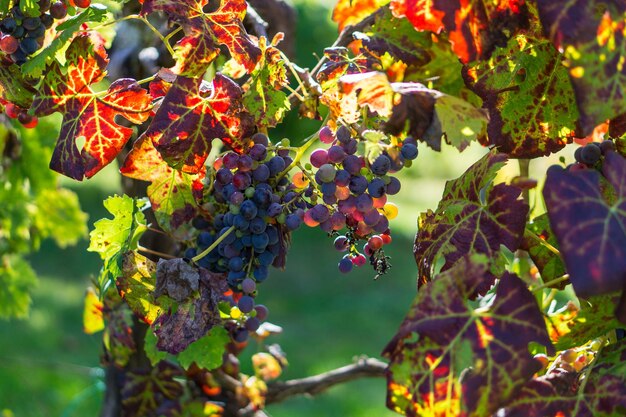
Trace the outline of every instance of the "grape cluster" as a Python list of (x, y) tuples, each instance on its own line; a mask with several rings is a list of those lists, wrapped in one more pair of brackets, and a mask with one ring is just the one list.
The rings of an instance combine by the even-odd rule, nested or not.
[(615, 143), (611, 140), (606, 140), (600, 143), (594, 142), (589, 143), (582, 147), (577, 148), (574, 155), (576, 162), (569, 167), (569, 171), (583, 170), (595, 166), (608, 151), (615, 151)]
[(243, 154), (229, 152), (216, 160), (205, 204), (212, 217), (211, 221), (201, 217), (195, 219), (192, 224), (200, 231), (196, 240), (196, 247), (186, 249), (185, 258), (196, 258), (199, 266), (214, 272), (226, 274), (228, 283), (234, 295), (226, 299), (231, 305), (231, 318), (246, 324), (235, 329), (233, 335), (234, 341), (242, 341), (247, 333), (257, 330), (265, 314), (259, 312), (254, 303), (257, 283), (267, 280), (270, 265), (281, 266), (288, 233), (300, 226), (307, 206), (300, 193), (296, 192), (285, 170), (293, 161), (288, 151), (269, 146), (269, 140), (265, 134), (257, 134), (252, 137), (249, 149)]
[[(314, 177), (316, 185), (310, 185), (309, 194), (315, 203), (304, 215), (304, 223), (312, 227), (319, 226), (322, 230), (331, 233), (347, 228), (347, 233), (338, 237), (335, 241), (336, 249), (343, 252), (350, 251), (338, 264), (340, 272), (347, 273), (352, 269), (353, 265), (360, 266), (366, 263), (366, 258), (356, 247), (358, 240), (366, 240), (363, 251), (378, 274), (384, 274), (389, 267), (388, 258), (381, 249), (384, 244), (390, 242), (389, 229), (389, 220), (397, 216), (398, 211), (395, 205), (387, 202), (387, 196), (397, 194), (400, 190), (400, 180), (388, 174), (396, 172), (416, 158), (418, 154), (417, 143), (414, 138), (408, 137), (398, 146), (384, 146), (379, 154), (372, 160), (357, 155), (358, 142), (352, 135), (348, 127), (340, 126), (334, 134), (327, 125), (319, 131), (320, 142), (331, 145), (328, 149), (322, 148), (314, 150), (310, 157), (310, 164), (317, 169)], [(315, 191), (321, 198), (322, 202), (316, 201)], [(298, 185), (294, 175), (294, 185)]]
[[(0, 51), (8, 55), (13, 62), (20, 65), (26, 62), (28, 57), (40, 49), (43, 45), (46, 30), (51, 28), (55, 19), (58, 20), (65, 18), (68, 13), (68, 4), (60, 0), (53, 3), (49, 0), (38, 0), (40, 16), (28, 16), (24, 14), (18, 3), (6, 13), (0, 23)], [(70, 6), (75, 5), (82, 8), (88, 7), (91, 0), (71, 0)]]

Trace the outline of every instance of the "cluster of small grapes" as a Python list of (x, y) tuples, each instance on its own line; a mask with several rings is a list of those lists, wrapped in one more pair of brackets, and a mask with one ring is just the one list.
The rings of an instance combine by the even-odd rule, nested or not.
[(37, 126), (38, 122), (38, 118), (35, 116), (29, 115), (26, 110), (19, 107), (10, 102), (1, 102), (4, 106), (4, 112), (9, 118), (16, 119), (26, 128), (33, 128)]
[[(350, 272), (353, 265), (360, 266), (365, 263), (365, 258), (356, 247), (358, 240), (367, 240), (363, 250), (378, 274), (384, 274), (389, 266), (387, 258), (382, 251), (383, 244), (390, 241), (389, 230), (389, 220), (396, 217), (398, 212), (396, 205), (387, 202), (387, 195), (397, 194), (401, 186), (399, 180), (389, 174), (396, 172), (418, 156), (417, 141), (411, 137), (406, 138), (400, 146), (385, 145), (382, 152), (371, 163), (363, 156), (356, 155), (358, 142), (352, 135), (348, 127), (340, 126), (335, 133), (327, 126), (319, 131), (320, 142), (331, 145), (328, 149), (320, 148), (313, 151), (310, 157), (310, 164), (317, 169), (314, 179), (316, 185), (310, 184), (307, 194), (315, 204), (305, 213), (304, 223), (312, 227), (318, 226), (328, 233), (336, 232), (346, 227), (348, 232), (336, 239), (335, 246), (338, 250), (350, 252), (339, 263), (339, 270), (344, 273)], [(303, 171), (302, 175), (294, 175), (294, 185), (304, 186), (308, 174)], [(316, 202), (316, 192), (321, 196), (322, 202)]]
[[(14, 63), (20, 65), (26, 62), (28, 57), (36, 52), (43, 46), (45, 31), (52, 27), (55, 19), (58, 20), (65, 18), (68, 13), (68, 4), (61, 0), (51, 3), (51, 0), (38, 0), (40, 15), (39, 17), (27, 16), (23, 13), (18, 3), (13, 7), (9, 11), (0, 22), (0, 50), (11, 58)], [(87, 8), (90, 4), (91, 0), (70, 0), (69, 6), (75, 5), (82, 8)]]
[(199, 266), (218, 273), (225, 273), (233, 294), (225, 298), (231, 305), (230, 317), (239, 325), (233, 329), (232, 336), (235, 341), (245, 340), (248, 332), (256, 331), (267, 312), (264, 307), (259, 310), (254, 303), (257, 283), (267, 280), (270, 265), (280, 266), (281, 252), (285, 250), (286, 235), (300, 226), (307, 206), (300, 193), (296, 192), (284, 170), (293, 162), (288, 150), (270, 147), (267, 135), (258, 133), (251, 138), (249, 149), (244, 153), (229, 152), (215, 161), (214, 171), (204, 205), (212, 216), (211, 222), (201, 216), (193, 220), (193, 226), (200, 230), (195, 247), (186, 249), (185, 258), (195, 258)]
[(600, 143), (594, 142), (589, 143), (582, 147), (577, 148), (574, 155), (576, 162), (575, 164), (570, 165), (569, 170), (572, 171), (583, 170), (595, 166), (608, 151), (615, 151), (615, 143), (611, 140), (606, 140)]

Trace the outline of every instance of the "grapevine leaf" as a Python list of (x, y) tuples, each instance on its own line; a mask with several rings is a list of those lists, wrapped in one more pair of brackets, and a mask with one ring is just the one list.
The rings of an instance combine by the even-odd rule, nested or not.
[(259, 46), (262, 52), (261, 58), (256, 68), (252, 73), (252, 78), (249, 84), (248, 91), (244, 94), (243, 101), (244, 107), (251, 113), (254, 118), (256, 125), (262, 127), (275, 127), (282, 119), (286, 111), (290, 109), (290, 103), (287, 96), (281, 89), (288, 84), (288, 80), (286, 72), (285, 63), (281, 56), (279, 51), (274, 44), (268, 46), (266, 38), (261, 38), (259, 42)]
[[(550, 42), (518, 36), (510, 40), (506, 48), (498, 48), (491, 59), (463, 69), (467, 86), (483, 100), (483, 107), (489, 112), (488, 141), (483, 141), (483, 145), (495, 145), (499, 150), (517, 158), (531, 158), (547, 155), (560, 149), (571, 140), (577, 117), (574, 93), (567, 76), (567, 71), (561, 62), (561, 56)], [(510, 63), (515, 63), (513, 69)]]
[(601, 337), (607, 334), (611, 331), (621, 326), (614, 314), (616, 304), (620, 294), (609, 294), (605, 295), (591, 297), (587, 300), (581, 300), (581, 306), (577, 314), (565, 323), (565, 326), (559, 326), (561, 333), (555, 343), (556, 350), (563, 350), (577, 347), (582, 345), (593, 339)]
[(104, 325), (103, 311), (104, 305), (95, 292), (93, 288), (89, 287), (86, 293), (84, 302), (83, 319), (83, 329), (85, 334), (94, 334), (104, 329), (105, 323)]
[(120, 172), (130, 178), (151, 182), (147, 189), (147, 195), (151, 203), (151, 207), (160, 226), (174, 236), (183, 239), (190, 234), (190, 222), (198, 213), (197, 201), (204, 187), (202, 180), (205, 174), (204, 168), (197, 174), (188, 174), (170, 167), (163, 159), (154, 146), (151, 139), (143, 135), (135, 142), (132, 150), (128, 153)]
[(626, 45), (623, 32), (626, 21), (624, 17), (626, 6), (623, 2), (540, 0), (537, 4), (540, 18), (547, 34), (559, 50), (562, 50), (569, 70), (569, 76), (575, 92), (580, 115), (581, 134), (585, 136), (591, 133), (595, 126), (624, 112), (623, 104), (626, 97), (626, 69), (623, 64), (623, 50)]
[(10, 63), (3, 58), (0, 62), (0, 96), (4, 99), (13, 103), (25, 109), (29, 108), (31, 106), (35, 89), (25, 81), (19, 67), (15, 64)]
[(348, 25), (352, 25), (359, 22), (374, 12), (380, 7), (389, 2), (386, 0), (339, 0), (333, 9), (332, 20), (338, 24), (338, 28), (340, 32)]
[(25, 16), (34, 17), (39, 17), (41, 14), (38, 2), (37, 0), (19, 0), (19, 6), (20, 10)]
[(168, 260), (160, 259), (157, 265), (156, 272), (156, 287), (154, 291), (154, 296), (158, 298), (162, 295), (166, 295), (174, 300), (178, 302), (183, 302), (189, 299), (199, 288), (200, 273), (197, 269), (181, 258), (177, 258)]
[(90, 234), (91, 241), (88, 250), (99, 253), (104, 262), (99, 279), (100, 293), (104, 294), (104, 289), (118, 277), (122, 275), (122, 268), (123, 254), (137, 248), (137, 242), (147, 228), (144, 214), (140, 210), (136, 201), (127, 196), (113, 196), (104, 201), (105, 208), (113, 215), (113, 219), (102, 219), (95, 222), (94, 227)]
[(0, 318), (23, 318), (28, 317), (31, 300), (30, 295), (30, 291), (37, 282), (35, 273), (27, 262), (22, 258), (16, 255), (10, 254), (0, 256)]
[(367, 106), (372, 112), (376, 112), (383, 117), (389, 117), (393, 108), (393, 103), (394, 93), (386, 75), (380, 72), (369, 72), (346, 75), (339, 79), (343, 93), (347, 95), (354, 93), (357, 98), (356, 102), (359, 107)]
[(122, 415), (127, 416), (151, 416), (156, 415), (157, 410), (164, 401), (178, 399), (184, 392), (184, 388), (182, 384), (176, 380), (184, 375), (181, 369), (174, 365), (165, 361), (161, 361), (156, 366), (144, 371), (128, 372), (123, 386), (121, 391), (122, 411)]
[(377, 18), (369, 30), (362, 32), (354, 32), (353, 37), (360, 42), (360, 50), (362, 54), (371, 54), (378, 60), (382, 60), (386, 53), (387, 54), (397, 60), (401, 61), (411, 68), (419, 68), (431, 61), (431, 56), (429, 52), (432, 42), (430, 33), (415, 31), (411, 23), (404, 19), (397, 19), (392, 16), (391, 12), (387, 9), (384, 13)]
[(160, 11), (165, 13), (170, 20), (181, 25), (186, 36), (179, 41), (176, 46), (177, 51), (175, 72), (190, 77), (201, 77), (215, 58), (219, 53), (219, 45), (225, 45), (233, 58), (250, 72), (254, 69), (261, 55), (261, 51), (247, 34), (242, 23), (247, 7), (245, 0), (222, 0), (218, 10), (206, 14), (203, 9), (207, 4), (209, 0), (145, 0), (140, 14), (144, 15)]
[(215, 326), (221, 322), (218, 306), (220, 296), (226, 289), (223, 275), (214, 274), (204, 269), (200, 269), (199, 292), (195, 297), (179, 304), (176, 312), (168, 312), (161, 314), (153, 324), (158, 341), (156, 346), (159, 350), (177, 354), (186, 349), (189, 345), (202, 337)]
[(333, 47), (324, 49), (324, 55), (326, 60), (315, 76), (325, 91), (337, 82), (340, 77), (347, 74), (354, 74), (366, 72), (376, 66), (376, 62), (372, 62), (362, 55), (351, 57), (348, 49), (344, 47)]
[[(550, 227), (547, 213), (534, 218), (532, 222), (527, 225), (521, 245), (522, 249), (528, 252), (533, 262), (538, 269), (544, 282), (550, 281), (556, 278), (563, 276), (566, 272), (565, 266), (560, 256), (554, 250), (558, 243)], [(563, 289), (566, 283), (561, 283), (559, 288)]]
[(565, 372), (559, 369), (530, 381), (525, 385), (517, 396), (506, 408), (499, 411), (498, 416), (507, 417), (525, 417), (530, 416), (553, 417), (617, 417), (626, 414), (626, 371), (623, 366), (626, 359), (626, 344), (622, 343), (608, 346), (602, 349), (589, 371), (585, 372), (586, 376), (584, 380), (580, 380), (580, 376), (574, 372)]
[(156, 305), (155, 298), (152, 293), (155, 288), (155, 282), (156, 266), (154, 262), (134, 251), (130, 251), (123, 254), (122, 273), (115, 282), (120, 295), (125, 301), (138, 318), (148, 324), (152, 324), (161, 311), (160, 307)]
[(218, 73), (210, 84), (200, 78), (195, 79), (178, 76), (168, 91), (155, 115), (154, 119), (145, 134), (152, 140), (156, 148), (171, 166), (188, 173), (196, 174), (202, 171), (211, 146), (212, 139), (217, 138), (238, 151), (242, 149), (239, 139), (248, 133), (251, 126), (250, 116), (244, 112), (242, 104), (242, 90), (235, 82)]
[(103, 22), (108, 17), (107, 8), (100, 4), (92, 4), (80, 13), (68, 19), (56, 27), (56, 37), (44, 48), (34, 56), (30, 57), (21, 67), (22, 73), (31, 77), (40, 77), (46, 69), (46, 66), (52, 63), (58, 51), (60, 51), (81, 27), (84, 24), (90, 22)]
[[(471, 167), (458, 179), (447, 182), (442, 198), (436, 211), (429, 211), (420, 215), (417, 235), (415, 240), (414, 253), (418, 268), (420, 286), (431, 280), (436, 266), (441, 258), (445, 261), (441, 270), (444, 271), (452, 267), (454, 263), (467, 254), (483, 254), (495, 262), (491, 272), (497, 272), (497, 261), (501, 254), (501, 244), (513, 252), (520, 246), (529, 207), (520, 197), (521, 189), (505, 184), (492, 185), (497, 173), (506, 161), (506, 155), (492, 151)], [(478, 287), (479, 293), (484, 293), (493, 282), (494, 276), (488, 273), (482, 286)]]
[(433, 0), (391, 0), (390, 7), (395, 17), (406, 17), (414, 26), (418, 30), (439, 33), (443, 30), (447, 31), (454, 51), (464, 64), (475, 60), (488, 58), (495, 47), (506, 43), (508, 35), (528, 26), (529, 15), (524, 0), (501, 0), (495, 1), (473, 0), (455, 0), (451, 1)]
[(107, 323), (104, 332), (103, 341), (108, 355), (117, 366), (122, 367), (126, 366), (132, 355), (136, 352), (137, 348), (133, 335), (133, 314), (125, 304), (120, 304), (111, 311), (106, 312), (105, 316)]
[(41, 209), (36, 211), (34, 223), (42, 237), (52, 237), (60, 247), (65, 247), (76, 244), (78, 240), (87, 236), (87, 214), (81, 211), (77, 195), (72, 191), (65, 189), (43, 189), (37, 195), (35, 201), (36, 206)]
[[(57, 62), (52, 64), (36, 97), (32, 107), (36, 115), (43, 116), (58, 112), (63, 113), (63, 118), (60, 135), (49, 166), (54, 170), (77, 180), (82, 180), (84, 176), (91, 177), (115, 158), (134, 131), (115, 122), (116, 116), (121, 116), (134, 123), (143, 123), (149, 116), (151, 98), (133, 79), (120, 79), (115, 81), (104, 94), (95, 93), (89, 86), (102, 80), (108, 59), (102, 43), (94, 42), (88, 35), (80, 35), (73, 40), (66, 52), (67, 61), (64, 68)], [(86, 141), (81, 151), (75, 142), (82, 138)]]
[(144, 340), (144, 350), (153, 367), (168, 356), (167, 352), (160, 351), (156, 348), (157, 338), (155, 334), (149, 329), (146, 333)]
[(516, 275), (506, 272), (498, 284), (493, 303), (487, 308), (474, 310), (466, 300), (481, 285), (488, 266), (474, 258), (465, 257), (456, 266), (440, 275), (420, 291), (410, 311), (396, 334), (383, 353), (389, 360), (387, 404), (392, 410), (414, 416), (428, 415), (439, 416), (489, 416), (514, 396), (527, 380), (541, 367), (528, 352), (529, 343), (534, 342), (545, 346), (552, 352), (552, 347), (546, 331), (542, 316), (534, 297)]
[(214, 327), (207, 335), (189, 345), (184, 351), (178, 354), (178, 360), (181, 365), (186, 371), (193, 362), (199, 367), (207, 370), (211, 370), (218, 367), (222, 364), (222, 360), (226, 345), (230, 340), (228, 333), (223, 327)]
[(594, 170), (586, 170), (578, 172), (570, 172), (555, 166), (549, 169), (543, 193), (551, 226), (559, 243), (559, 247), (576, 293), (580, 296), (585, 297), (621, 290), (625, 282), (626, 272), (626, 160), (615, 152), (609, 152), (605, 157), (603, 172), (608, 181), (602, 181), (599, 173)]
[(457, 97), (446, 95), (442, 95), (435, 101), (434, 115), (437, 119), (437, 123), (441, 125), (442, 132), (447, 143), (462, 151), (474, 141), (484, 137), (485, 130), (488, 121), (486, 115), (469, 103)]
[(393, 106), (392, 113), (384, 128), (385, 132), (395, 135), (400, 135), (406, 128), (411, 136), (417, 139), (425, 140), (428, 145), (435, 150), (439, 151), (441, 148), (441, 130), (438, 135), (431, 136), (425, 135), (434, 120), (434, 109), (436, 98), (441, 94), (433, 90), (426, 89), (423, 85), (415, 83), (394, 83), (394, 91), (400, 93), (401, 97), (398, 103)]

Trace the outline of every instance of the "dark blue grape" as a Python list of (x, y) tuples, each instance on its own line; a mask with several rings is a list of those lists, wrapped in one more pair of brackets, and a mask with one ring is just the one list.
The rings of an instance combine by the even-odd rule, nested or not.
[(302, 220), (299, 215), (293, 214), (289, 214), (286, 218), (285, 224), (288, 230), (293, 231), (299, 228), (302, 222)]
[(323, 183), (321, 186), (321, 190), (323, 195), (326, 196), (334, 196), (335, 192), (336, 192), (337, 186), (335, 183), (331, 182), (327, 183)]
[(203, 248), (207, 248), (208, 247), (215, 241), (215, 236), (208, 232), (203, 232), (198, 235), (198, 236), (196, 241), (198, 246)]
[(239, 159), (237, 162), (237, 167), (239, 172), (247, 172), (251, 170), (253, 166), (254, 162), (252, 158), (248, 155), (246, 154), (242, 154), (244, 155), (240, 155)]
[(253, 275), (257, 282), (262, 282), (266, 280), (269, 274), (269, 270), (267, 266), (260, 265), (253, 270)]
[(346, 128), (348, 127), (342, 125), (337, 129), (336, 134), (335, 134), (338, 141), (339, 142), (343, 144), (348, 142), (351, 138), (351, 134), (349, 128)]
[(346, 152), (344, 150), (341, 146), (333, 145), (335, 146), (331, 146), (328, 150), (328, 158), (329, 162), (336, 163), (334, 164), (340, 163), (344, 160), (346, 156)]
[(252, 317), (247, 319), (245, 323), (245, 327), (248, 331), (253, 332), (255, 332), (260, 326), (260, 320), (256, 317)]
[(258, 210), (256, 205), (255, 205), (253, 201), (249, 200), (245, 200), (242, 204), (240, 208), (240, 213), (245, 219), (250, 220), (254, 218), (257, 214)]
[(325, 194), (327, 195), (323, 195), (322, 199), (324, 203), (331, 206), (337, 203), (337, 199), (335, 195), (329, 195)]
[(260, 144), (266, 146), (270, 145), (269, 144), (269, 139), (267, 135), (263, 133), (259, 132), (254, 134), (251, 138), (252, 141), (256, 144)]
[(396, 178), (394, 177), (390, 177), (390, 181), (386, 186), (386, 193), (390, 195), (394, 195), (398, 193), (400, 191), (401, 185), (400, 181)]
[(363, 194), (359, 196), (358, 196), (356, 200), (356, 208), (360, 211), (364, 213), (372, 209), (373, 205), (373, 201), (371, 196), (368, 194)]
[(228, 262), (228, 267), (231, 271), (236, 272), (241, 271), (243, 268), (244, 264), (244, 260), (240, 257), (232, 257)]
[(271, 190), (260, 187), (261, 183), (256, 189), (252, 198), (255, 203), (261, 208), (266, 208), (270, 205), (272, 196)]
[(219, 169), (216, 173), (216, 181), (224, 185), (228, 184), (232, 182), (233, 176), (232, 172), (228, 169), (223, 167)]
[(238, 343), (242, 343), (244, 342), (248, 339), (249, 333), (247, 329), (243, 328), (239, 328), (234, 332), (233, 336), (233, 340)]
[(247, 220), (241, 213), (237, 215), (236, 215), (234, 219), (233, 220), (233, 226), (238, 230), (244, 231), (248, 229), (249, 227), (249, 220)]
[(279, 156), (275, 156), (269, 160), (267, 164), (270, 171), (271, 176), (275, 176), (281, 173), (285, 168), (285, 163), (283, 158)]
[(250, 149), (248, 153), (250, 157), (254, 160), (258, 161), (262, 161), (266, 158), (267, 154), (267, 147), (261, 144), (254, 144)]
[(259, 304), (255, 306), (256, 316), (259, 320), (263, 321), (267, 318), (269, 311), (268, 309), (265, 305)]
[(240, 255), (241, 254), (241, 250), (244, 246), (238, 247), (240, 246), (236, 243), (241, 241), (238, 238), (236, 241), (231, 244), (228, 244), (223, 247), (224, 256), (229, 259)]
[(277, 216), (282, 213), (283, 209), (282, 205), (278, 203), (275, 202), (270, 204), (267, 210), (267, 214), (268, 216), (273, 218)]
[(189, 259), (190, 259), (196, 256), (197, 252), (195, 248), (187, 248), (184, 253), (184, 258)]
[(325, 221), (330, 217), (330, 213), (328, 209), (325, 205), (317, 204), (319, 205), (316, 205), (310, 209), (311, 217), (311, 218), (317, 222), (321, 223)]
[(270, 171), (267, 165), (263, 164), (260, 164), (256, 169), (252, 171), (252, 178), (257, 182), (264, 182), (268, 180), (270, 176)]
[(252, 245), (254, 249), (260, 251), (264, 250), (267, 246), (269, 242), (269, 238), (267, 234), (266, 233), (262, 233), (260, 234), (256, 234), (252, 235)]
[(199, 216), (195, 217), (192, 221), (192, 226), (196, 229), (200, 230), (209, 228), (212, 224), (204, 218)]
[(384, 216), (381, 215), (378, 222), (377, 222), (373, 228), (375, 232), (381, 234), (386, 232), (389, 228), (389, 223), (388, 219)]
[(340, 261), (338, 265), (338, 268), (341, 273), (348, 273), (352, 270), (353, 266), (352, 262), (349, 258), (345, 257), (340, 260)]
[(368, 186), (368, 193), (374, 198), (378, 198), (382, 197), (385, 193), (386, 187), (385, 182), (380, 178), (374, 178), (370, 183)]
[(259, 217), (255, 217), (250, 221), (250, 225), (249, 228), (252, 233), (257, 234), (263, 233), (266, 230), (267, 224), (263, 219)]
[(349, 242), (346, 236), (338, 236), (334, 241), (334, 245), (335, 249), (341, 252), (345, 252), (349, 247)]
[(357, 175), (359, 173), (362, 166), (361, 160), (358, 156), (354, 155), (347, 155), (342, 164), (345, 170), (349, 173), (353, 175)]
[(351, 175), (348, 171), (344, 169), (339, 169), (341, 170), (337, 170), (335, 177), (334, 182), (337, 186), (346, 186), (348, 185), (350, 181)]
[(367, 179), (363, 176), (359, 175), (360, 176), (353, 176), (350, 181), (349, 186), (350, 191), (356, 195), (360, 195), (364, 193), (368, 187), (368, 183)]
[(351, 155), (355, 153), (357, 149), (358, 145), (358, 143), (355, 139), (351, 139), (346, 142), (347, 143), (342, 144), (342, 146), (347, 155)]
[(417, 146), (409, 143), (404, 143), (402, 147), (401, 148), (401, 153), (404, 158), (408, 160), (413, 160), (417, 158), (418, 154), (418, 150)]
[(371, 166), (371, 169), (373, 173), (379, 176), (386, 175), (389, 170), (391, 166), (391, 160), (387, 155), (381, 154), (374, 161)]
[(270, 252), (266, 251), (258, 255), (257, 259), (258, 259), (260, 265), (268, 267), (271, 265), (275, 258), (275, 255)]

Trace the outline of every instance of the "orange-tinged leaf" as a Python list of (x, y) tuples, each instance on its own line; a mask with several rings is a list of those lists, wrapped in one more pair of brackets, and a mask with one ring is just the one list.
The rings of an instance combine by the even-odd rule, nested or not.
[(466, 63), (479, 59), (488, 57), (496, 46), (504, 42), (519, 29), (527, 27), (528, 23), (528, 15), (525, 4), (525, 0), (499, 0), (495, 1), (475, 0), (392, 0), (390, 7), (395, 17), (405, 17), (414, 25), (417, 30), (438, 33), (444, 30), (448, 33), (454, 51), (462, 62)]
[(369, 15), (376, 11), (380, 7), (388, 2), (384, 0), (339, 0), (333, 10), (332, 20), (338, 23), (338, 28), (341, 32), (347, 25), (351, 25), (359, 22)]
[(159, 225), (166, 230), (181, 237), (189, 231), (190, 222), (198, 213), (197, 200), (200, 196), (204, 187), (202, 181), (205, 175), (204, 167), (198, 174), (188, 174), (172, 168), (165, 162), (148, 137), (142, 135), (134, 145), (133, 149), (129, 152), (120, 171), (124, 175), (130, 178), (151, 182), (147, 189), (147, 195), (150, 201)]
[(103, 308), (103, 304), (92, 288), (88, 288), (86, 293), (84, 302), (83, 321), (84, 332), (87, 334), (94, 334), (104, 329)]
[(393, 104), (394, 92), (390, 83), (386, 75), (380, 72), (370, 72), (366, 73), (346, 75), (341, 77), (340, 81), (344, 94), (350, 94), (355, 93), (357, 97), (357, 102), (360, 107), (364, 106), (368, 106), (370, 110), (376, 112), (383, 117), (387, 117), (391, 115)]
[(176, 46), (177, 51), (175, 72), (188, 76), (201, 76), (219, 53), (219, 45), (225, 45), (234, 59), (250, 72), (254, 69), (261, 55), (261, 51), (252, 39), (247, 34), (242, 23), (247, 7), (245, 0), (222, 0), (218, 9), (213, 12), (205, 13), (203, 9), (207, 4), (209, 0), (146, 0), (143, 4), (141, 14), (146, 15), (153, 12), (163, 12), (167, 14), (170, 20), (179, 24), (183, 29), (185, 35)]
[[(107, 92), (95, 93), (90, 86), (104, 79), (108, 58), (100, 39), (94, 35), (80, 35), (72, 41), (66, 53), (66, 64), (62, 67), (57, 61), (52, 65), (34, 101), (32, 108), (37, 116), (43, 116), (58, 112), (64, 114), (60, 134), (50, 165), (52, 169), (77, 180), (93, 176), (116, 157), (132, 134), (132, 129), (118, 124), (115, 120), (116, 116), (122, 116), (129, 121), (136, 124), (143, 123), (150, 115), (151, 97), (133, 79), (120, 79), (111, 84)], [(76, 145), (79, 140), (85, 140), (82, 150)]]
[(188, 173), (196, 174), (202, 171), (206, 159), (211, 148), (211, 140), (218, 138), (238, 152), (242, 149), (239, 139), (249, 133), (251, 126), (251, 116), (245, 112), (241, 103), (243, 91), (235, 82), (218, 73), (210, 83), (198, 78), (189, 78), (179, 75), (169, 89), (160, 106), (151, 125), (146, 132), (146, 136), (150, 138), (164, 159), (173, 167)]

